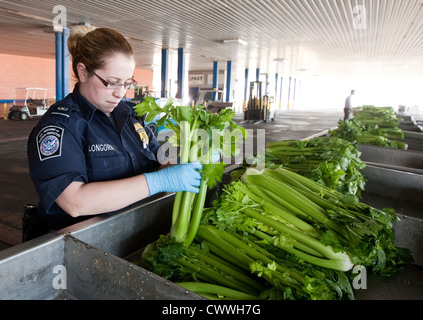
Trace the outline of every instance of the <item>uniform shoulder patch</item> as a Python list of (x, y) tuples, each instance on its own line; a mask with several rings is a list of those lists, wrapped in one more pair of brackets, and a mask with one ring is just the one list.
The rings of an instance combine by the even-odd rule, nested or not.
[(59, 115), (67, 117), (69, 117), (70, 112), (74, 109), (72, 106), (68, 105), (57, 105), (52, 108), (51, 114), (54, 115)]
[(40, 162), (50, 158), (56, 157), (60, 157), (61, 155), (62, 144), (64, 129), (60, 127), (51, 125), (44, 128), (37, 134), (36, 140)]
[(65, 112), (69, 110), (69, 108), (64, 106), (58, 106), (57, 109), (59, 111), (61, 111)]

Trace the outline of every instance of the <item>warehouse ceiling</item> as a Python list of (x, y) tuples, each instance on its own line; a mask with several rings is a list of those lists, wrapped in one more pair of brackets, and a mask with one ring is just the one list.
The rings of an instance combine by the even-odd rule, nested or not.
[[(135, 50), (138, 67), (146, 69), (160, 67), (161, 49), (166, 48), (176, 54), (178, 48), (184, 48), (187, 54), (186, 63), (188, 70), (212, 70), (214, 61), (219, 61), (219, 69), (225, 69), (228, 60), (238, 69), (260, 69), (261, 73), (277, 73), (296, 77), (317, 76), (355, 76), (359, 75), (406, 76), (421, 76), (423, 72), (423, 0), (223, 0), (140, 0), (136, 1), (120, 0), (94, 0), (90, 1), (64, 0), (56, 1), (38, 0), (0, 1), (0, 53), (49, 57), (55, 57), (54, 34), (52, 30), (53, 19), (64, 10), (52, 12), (56, 4), (65, 9), (67, 26), (85, 23), (101, 27), (110, 27), (118, 30), (128, 37)], [(229, 43), (223, 40), (235, 40)]]

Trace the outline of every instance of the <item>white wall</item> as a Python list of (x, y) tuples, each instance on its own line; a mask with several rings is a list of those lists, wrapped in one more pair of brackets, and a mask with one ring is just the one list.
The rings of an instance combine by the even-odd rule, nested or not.
[(391, 77), (393, 78), (379, 77), (353, 78), (347, 79), (314, 77), (308, 79), (302, 80), (301, 97), (301, 104), (296, 104), (302, 108), (326, 108), (330, 109), (335, 108), (343, 108), (345, 99), (349, 94), (352, 89), (356, 90), (355, 98), (357, 105), (392, 106), (396, 111), (399, 105), (404, 105), (410, 107), (416, 107), (423, 108), (423, 94), (421, 89), (422, 81), (422, 77), (406, 78)]

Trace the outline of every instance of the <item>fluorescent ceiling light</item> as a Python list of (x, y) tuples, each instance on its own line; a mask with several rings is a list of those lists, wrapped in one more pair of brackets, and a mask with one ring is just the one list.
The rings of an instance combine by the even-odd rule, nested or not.
[(247, 46), (248, 42), (244, 40), (237, 38), (235, 39), (226, 39), (222, 41), (225, 43), (237, 43), (245, 46), (246, 44)]

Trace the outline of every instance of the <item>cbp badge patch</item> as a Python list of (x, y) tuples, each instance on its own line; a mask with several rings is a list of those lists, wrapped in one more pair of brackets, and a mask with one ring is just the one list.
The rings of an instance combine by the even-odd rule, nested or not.
[(61, 148), (64, 129), (56, 126), (49, 126), (44, 128), (38, 133), (37, 138), (37, 144), (39, 157), (41, 161), (50, 158), (57, 157), (61, 156)]

